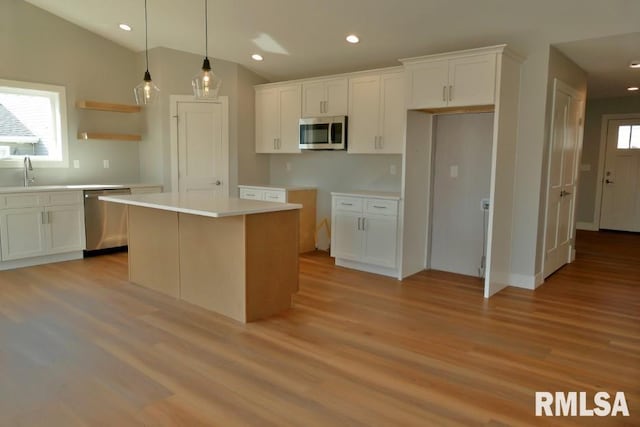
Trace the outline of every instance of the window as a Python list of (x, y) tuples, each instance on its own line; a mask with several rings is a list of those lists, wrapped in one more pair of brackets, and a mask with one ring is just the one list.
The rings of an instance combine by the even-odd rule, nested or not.
[(21, 167), (23, 158), (28, 155), (36, 164), (51, 167), (68, 167), (68, 158), (65, 87), (5, 80), (0, 80), (0, 167)]
[(640, 149), (640, 125), (623, 125), (618, 127), (618, 136), (617, 149)]

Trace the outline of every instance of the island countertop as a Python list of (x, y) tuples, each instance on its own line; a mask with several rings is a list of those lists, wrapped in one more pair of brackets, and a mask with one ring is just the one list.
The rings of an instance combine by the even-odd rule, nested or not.
[(216, 218), (234, 216), (255, 214), (299, 209), (303, 208), (301, 204), (271, 202), (255, 200), (239, 199), (215, 194), (210, 191), (194, 191), (186, 193), (166, 193), (131, 195), (107, 196), (100, 196), (99, 199), (104, 201), (149, 208)]

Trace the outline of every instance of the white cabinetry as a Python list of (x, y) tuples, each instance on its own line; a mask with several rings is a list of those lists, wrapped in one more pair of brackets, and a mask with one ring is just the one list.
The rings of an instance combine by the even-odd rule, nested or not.
[(162, 193), (162, 186), (150, 186), (146, 187), (131, 187), (131, 194), (145, 194)]
[(442, 54), (401, 60), (406, 67), (406, 77), (407, 109), (422, 109), (477, 106), (486, 106), (495, 104), (496, 72), (497, 54), (493, 52), (482, 52), (486, 49), (480, 49), (473, 51), (468, 51), (463, 54)]
[(347, 115), (348, 83), (346, 76), (345, 77), (334, 78), (304, 81), (302, 84), (302, 117), (339, 116)]
[(301, 85), (297, 83), (278, 86), (262, 86), (256, 87), (255, 106), (256, 119), (255, 123), (256, 153), (299, 153), (299, 120), (301, 116)]
[(4, 209), (0, 209), (0, 253), (2, 262), (65, 253), (83, 251), (85, 243), (83, 199), (81, 191), (63, 191), (46, 193), (20, 193), (0, 195)]
[(404, 85), (404, 71), (399, 71), (349, 78), (349, 104), (348, 153), (368, 153), (401, 154), (403, 145), (405, 114)]
[(332, 193), (332, 227), (331, 256), (336, 257), (336, 264), (348, 267), (396, 277), (397, 273), (398, 206), (399, 202), (399, 197), (336, 193)]

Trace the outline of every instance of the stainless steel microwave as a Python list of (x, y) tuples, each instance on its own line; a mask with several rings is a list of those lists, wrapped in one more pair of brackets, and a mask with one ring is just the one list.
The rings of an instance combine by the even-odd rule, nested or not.
[(348, 121), (346, 116), (336, 116), (334, 117), (306, 118), (300, 119), (299, 124), (300, 139), (299, 140), (299, 148), (306, 150), (345, 150), (347, 147), (347, 123)]

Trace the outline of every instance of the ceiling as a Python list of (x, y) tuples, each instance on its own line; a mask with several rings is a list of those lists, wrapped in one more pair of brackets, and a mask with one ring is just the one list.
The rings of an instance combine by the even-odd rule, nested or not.
[[(622, 86), (633, 80), (640, 85), (640, 70), (624, 69), (631, 59), (640, 59), (640, 48), (637, 18), (640, 14), (640, 1), (634, 0), (442, 0), (209, 0), (209, 56), (239, 63), (271, 81), (283, 80), (397, 65), (399, 58), (506, 43), (525, 57), (535, 49), (553, 44), (589, 73), (594, 96), (627, 96)], [(144, 49), (144, 0), (25, 0), (32, 4), (137, 52)], [(204, 0), (148, 0), (149, 48), (161, 46), (198, 54), (204, 54)], [(357, 33), (362, 41), (357, 45), (350, 45), (343, 40), (348, 33)], [(121, 31), (117, 24), (125, 22), (134, 27), (132, 32)], [(259, 63), (249, 59), (252, 53), (261, 53), (265, 60)]]

